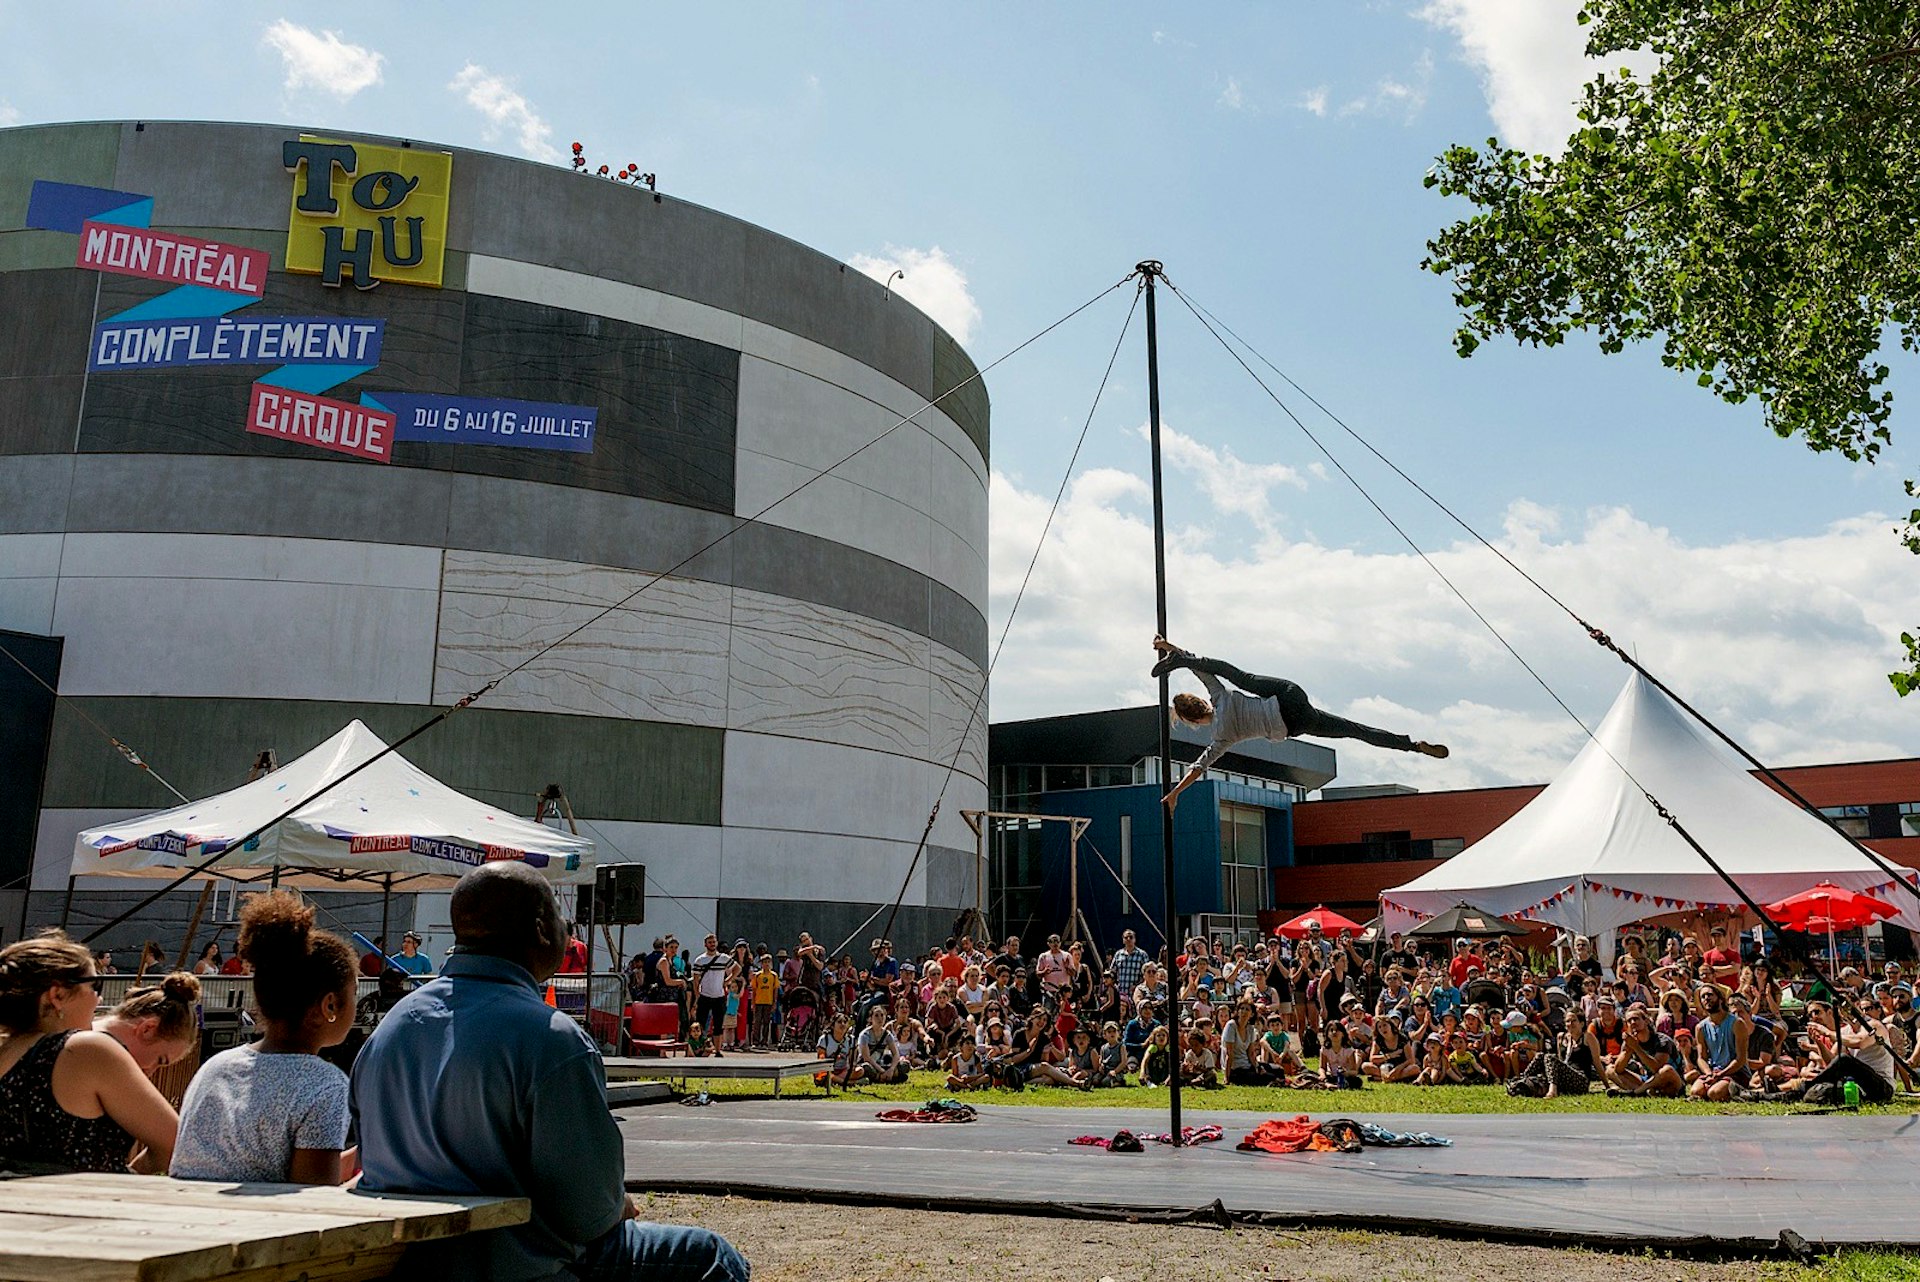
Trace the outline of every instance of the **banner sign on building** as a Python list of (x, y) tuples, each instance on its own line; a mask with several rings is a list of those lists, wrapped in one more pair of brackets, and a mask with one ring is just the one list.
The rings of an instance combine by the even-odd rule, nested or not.
[(375, 366), (380, 358), (385, 320), (310, 316), (241, 316), (107, 320), (96, 325), (87, 363), (89, 372), (123, 371), (185, 366), (253, 364)]
[(283, 164), (294, 176), (286, 259), (287, 271), (319, 275), (325, 285), (338, 287), (349, 274), (358, 289), (371, 289), (383, 280), (435, 287), (442, 285), (451, 177), (451, 153), (351, 143), (304, 134), (283, 144)]
[(384, 391), (364, 394), (361, 403), (391, 411), (396, 418), (395, 440), (447, 444), (476, 444), (592, 453), (597, 414), (596, 407), (502, 399)]
[(392, 414), (355, 404), (287, 388), (257, 383), (252, 388), (246, 424), (247, 432), (292, 441), (377, 462), (390, 462), (394, 423)]
[(178, 234), (88, 220), (82, 226), (77, 266), (141, 278), (209, 288), (256, 297), (263, 297), (270, 256), (265, 252)]

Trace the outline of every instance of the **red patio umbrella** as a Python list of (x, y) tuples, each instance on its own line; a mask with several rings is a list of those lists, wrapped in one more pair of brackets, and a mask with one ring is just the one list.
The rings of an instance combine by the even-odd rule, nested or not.
[(1356, 936), (1362, 931), (1361, 925), (1323, 906), (1318, 906), (1283, 923), (1274, 929), (1276, 935), (1290, 939), (1298, 940), (1309, 936), (1309, 922), (1318, 922), (1323, 936), (1333, 937), (1344, 931)]
[(1824, 930), (1828, 936), (1830, 965), (1834, 964), (1834, 931), (1864, 926), (1880, 919), (1895, 916), (1897, 909), (1879, 899), (1842, 888), (1828, 882), (1822, 882), (1809, 889), (1766, 906), (1766, 912), (1777, 924), (1787, 928), (1812, 933)]

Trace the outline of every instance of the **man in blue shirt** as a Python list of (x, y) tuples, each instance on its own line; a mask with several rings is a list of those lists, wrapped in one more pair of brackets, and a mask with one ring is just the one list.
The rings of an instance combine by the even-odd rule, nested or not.
[(401, 951), (399, 955), (391, 959), (398, 968), (415, 977), (427, 976), (433, 974), (433, 966), (430, 958), (418, 951), (423, 937), (412, 931), (407, 931), (403, 937)]
[(544, 1005), (539, 988), (557, 971), (568, 937), (551, 889), (531, 868), (503, 860), (472, 871), (456, 887), (449, 906), (457, 945), (442, 974), (405, 997), (382, 1021), (355, 1061), (351, 1098), (367, 1192), (498, 1195), (529, 1198), (533, 1214), (526, 1225), (414, 1246), (407, 1261), (409, 1276), (532, 1282), (536, 1279), (707, 1279), (746, 1282), (749, 1266), (729, 1242), (705, 1230), (637, 1222), (637, 1205), (625, 1194), (622, 1140), (606, 1103), (604, 1067), (597, 1049), (569, 1016)]

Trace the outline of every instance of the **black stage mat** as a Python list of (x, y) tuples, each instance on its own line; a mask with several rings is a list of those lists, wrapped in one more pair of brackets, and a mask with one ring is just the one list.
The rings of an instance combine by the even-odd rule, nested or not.
[(1220, 1123), (1227, 1135), (1220, 1143), (1178, 1150), (1151, 1143), (1137, 1156), (1068, 1144), (1076, 1135), (1164, 1131), (1166, 1114), (1136, 1109), (981, 1106), (981, 1120), (970, 1124), (899, 1124), (875, 1120), (880, 1102), (813, 1100), (735, 1100), (704, 1108), (654, 1107), (622, 1114), (630, 1188), (669, 1191), (714, 1191), (967, 1209), (1139, 1214), (1147, 1218), (1217, 1217), (1216, 1200), (1235, 1218), (1275, 1223), (1364, 1225), (1566, 1243), (1750, 1249), (1772, 1246), (1784, 1229), (1828, 1245), (1920, 1245), (1920, 1116), (1365, 1115), (1362, 1119), (1396, 1131), (1426, 1130), (1455, 1140), (1453, 1147), (1287, 1155), (1236, 1152), (1234, 1145), (1263, 1114), (1189, 1111), (1186, 1124)]

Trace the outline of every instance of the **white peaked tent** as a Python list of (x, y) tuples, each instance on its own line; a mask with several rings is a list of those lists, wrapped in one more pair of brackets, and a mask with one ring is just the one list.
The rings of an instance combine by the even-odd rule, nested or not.
[(388, 745), (356, 719), (327, 741), (279, 769), (229, 792), (77, 834), (72, 876), (175, 877), (219, 854), (204, 876), (266, 882), (278, 866), (280, 884), (320, 889), (368, 889), (404, 885), (410, 891), (444, 889), (471, 867), (503, 858), (525, 862), (556, 884), (588, 883), (594, 877), (595, 853), (592, 841), (532, 822), (463, 795), (421, 771), (398, 753), (390, 753), (240, 848), (233, 844), (295, 803), (380, 753)]
[(1399, 932), (1464, 900), (1496, 913), (1592, 935), (1665, 913), (1739, 907), (1738, 897), (1658, 814), (1634, 781), (1653, 793), (1756, 903), (1764, 905), (1824, 881), (1880, 897), (1899, 908), (1895, 923), (1920, 930), (1915, 899), (1827, 825), (1753, 776), (1710, 730), (1635, 672), (1589, 742), (1566, 769), (1528, 805), (1488, 835), (1427, 874), (1382, 894), (1383, 928)]

